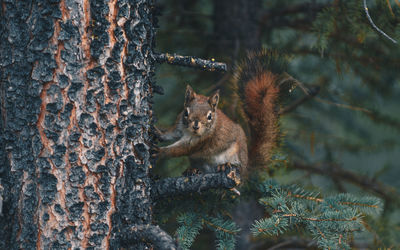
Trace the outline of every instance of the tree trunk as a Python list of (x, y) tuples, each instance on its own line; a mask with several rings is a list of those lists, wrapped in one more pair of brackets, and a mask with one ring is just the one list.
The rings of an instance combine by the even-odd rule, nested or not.
[[(0, 249), (74, 249), (81, 248), (104, 249), (121, 248), (120, 233), (134, 224), (151, 224), (150, 182), (148, 178), (150, 141), (149, 131), (151, 120), (152, 79), (154, 64), (152, 52), (154, 35), (150, 0), (95, 0), (62, 0), (30, 1), (0, 0), (0, 183)], [(132, 249), (144, 249), (148, 243), (137, 241), (131, 244)]]

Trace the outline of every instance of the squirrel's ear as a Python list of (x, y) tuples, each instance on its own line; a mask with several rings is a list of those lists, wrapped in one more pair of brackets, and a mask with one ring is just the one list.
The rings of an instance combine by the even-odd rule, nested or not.
[(188, 84), (186, 88), (185, 98), (184, 105), (185, 106), (186, 106), (195, 98), (196, 94), (193, 90), (191, 86)]
[(214, 112), (216, 110), (219, 100), (219, 90), (217, 90), (213, 95), (209, 97), (208, 101), (211, 106)]

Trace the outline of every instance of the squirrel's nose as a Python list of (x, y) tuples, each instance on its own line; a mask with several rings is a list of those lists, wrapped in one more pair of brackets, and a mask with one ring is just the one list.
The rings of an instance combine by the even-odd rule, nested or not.
[(195, 121), (193, 127), (194, 130), (198, 130), (199, 128), (199, 122), (197, 121)]

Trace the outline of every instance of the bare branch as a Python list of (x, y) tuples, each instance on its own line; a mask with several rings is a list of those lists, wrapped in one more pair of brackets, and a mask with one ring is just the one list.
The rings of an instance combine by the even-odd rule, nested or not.
[(155, 249), (166, 250), (176, 250), (180, 249), (177, 242), (167, 233), (158, 226), (152, 225), (133, 225), (128, 231), (123, 234), (122, 242), (126, 244), (133, 242), (144, 241), (152, 243)]
[(174, 54), (172, 55), (167, 53), (163, 54), (154, 54), (155, 58), (157, 62), (162, 63), (166, 62), (169, 64), (190, 67), (197, 68), (206, 70), (211, 71), (219, 71), (223, 72), (227, 71), (227, 67), (225, 63), (217, 62), (213, 59), (209, 60), (202, 59), (191, 56), (183, 56)]
[(369, 13), (367, 5), (366, 0), (363, 0), (364, 8), (366, 15), (370, 23), (373, 27), (376, 30), (380, 33), (385, 37), (394, 43), (397, 44), (397, 41), (392, 38), (376, 26), (371, 17)]
[(233, 167), (222, 172), (214, 173), (203, 174), (185, 177), (178, 177), (166, 178), (156, 182), (152, 187), (152, 194), (153, 200), (161, 199), (166, 198), (173, 196), (186, 194), (204, 191), (211, 189), (223, 188), (228, 189), (232, 189), (240, 183), (240, 176), (237, 169)]

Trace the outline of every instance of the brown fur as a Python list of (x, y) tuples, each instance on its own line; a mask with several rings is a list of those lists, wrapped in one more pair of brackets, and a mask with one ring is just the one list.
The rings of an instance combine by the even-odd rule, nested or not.
[[(177, 122), (172, 130), (162, 135), (163, 140), (169, 137), (173, 137), (172, 134), (180, 134), (180, 139), (171, 145), (161, 148), (160, 152), (162, 156), (174, 157), (188, 155), (193, 165), (198, 168), (206, 172), (210, 172), (215, 171), (215, 166), (228, 163), (236, 164), (241, 166), (241, 172), (244, 172), (248, 165), (247, 144), (247, 140), (242, 128), (231, 120), (221, 111), (217, 107), (219, 96), (218, 91), (210, 97), (196, 94), (189, 85), (186, 90), (184, 111), (179, 114)], [(192, 128), (197, 120), (199, 129), (195, 130)], [(185, 110), (189, 111), (187, 117), (185, 117)], [(212, 118), (210, 122), (208, 119), (210, 113)]]
[[(221, 111), (217, 109), (219, 95), (218, 91), (209, 97), (197, 94), (188, 85), (185, 95), (184, 111), (179, 114), (174, 128), (161, 135), (161, 138), (166, 140), (179, 139), (175, 143), (161, 148), (160, 155), (174, 157), (188, 155), (192, 166), (207, 172), (214, 171), (216, 166), (227, 163), (241, 165), (241, 174), (245, 176), (249, 165), (265, 167), (269, 163), (272, 149), (275, 147), (278, 135), (278, 124), (277, 103), (280, 92), (279, 80), (285, 64), (285, 59), (275, 52), (266, 50), (259, 53), (250, 53), (243, 63), (238, 67), (236, 76), (239, 95), (243, 103), (243, 107), (248, 119), (251, 133), (250, 152), (247, 151), (247, 138), (242, 128), (231, 120)], [(207, 119), (210, 114), (212, 119)]]
[(265, 166), (269, 162), (271, 151), (275, 146), (278, 133), (278, 117), (276, 109), (276, 103), (279, 93), (279, 88), (276, 84), (276, 76), (269, 72), (265, 72), (252, 80), (245, 85), (245, 110), (248, 115), (248, 118), (251, 129), (251, 144), (249, 157), (251, 160), (251, 165)]
[(250, 52), (244, 57), (235, 70), (235, 84), (236, 92), (240, 99), (248, 121), (251, 136), (249, 153), (250, 165), (253, 167), (266, 167), (270, 161), (272, 150), (276, 146), (279, 134), (278, 121), (279, 117), (277, 111), (279, 102), (285, 98), (290, 88), (290, 82), (284, 81), (284, 75), (286, 71), (289, 57), (286, 55), (273, 50), (266, 49), (264, 50)]

